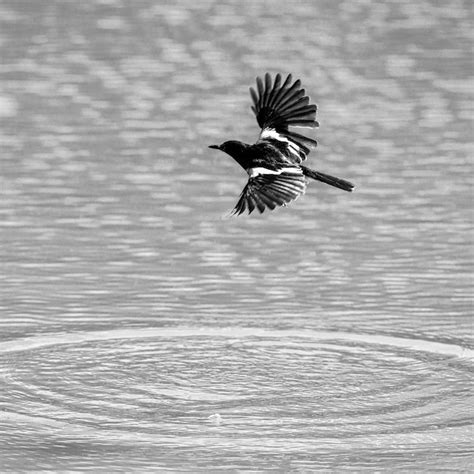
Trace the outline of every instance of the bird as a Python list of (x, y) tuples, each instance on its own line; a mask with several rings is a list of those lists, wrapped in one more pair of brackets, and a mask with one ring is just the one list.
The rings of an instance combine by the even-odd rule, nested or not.
[(256, 209), (262, 214), (266, 209), (273, 210), (278, 207), (286, 206), (305, 192), (308, 177), (351, 193), (355, 187), (351, 182), (314, 170), (303, 165), (311, 149), (316, 147), (318, 141), (288, 129), (292, 127), (316, 128), (320, 126), (316, 120), (317, 105), (310, 103), (310, 99), (303, 88), (299, 79), (293, 82), (292, 73), (283, 80), (279, 72), (273, 80), (268, 71), (263, 78), (256, 77), (256, 90), (250, 86), (250, 93), (253, 104), (251, 108), (261, 129), (258, 139), (253, 145), (236, 140), (226, 141), (220, 145), (210, 145), (209, 148), (219, 150), (231, 156), (247, 173), (249, 178), (231, 214), (240, 215), (246, 211), (250, 214)]

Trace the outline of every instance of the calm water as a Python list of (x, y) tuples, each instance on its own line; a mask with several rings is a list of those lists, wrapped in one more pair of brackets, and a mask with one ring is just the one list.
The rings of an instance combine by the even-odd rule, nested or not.
[[(469, 1), (226, 1), (66, 1), (0, 0), (1, 281), (0, 286), (0, 465), (1, 471), (55, 470), (112, 471), (197, 471), (432, 470), (469, 471), (473, 464), (472, 197), (472, 7)], [(247, 178), (233, 160), (206, 147), (232, 137), (251, 142), (258, 134), (247, 89), (264, 71), (295, 74), (319, 106), (318, 150), (310, 155), (310, 166), (354, 181), (359, 187), (353, 195), (313, 182), (305, 195), (290, 207), (260, 216), (227, 218)]]

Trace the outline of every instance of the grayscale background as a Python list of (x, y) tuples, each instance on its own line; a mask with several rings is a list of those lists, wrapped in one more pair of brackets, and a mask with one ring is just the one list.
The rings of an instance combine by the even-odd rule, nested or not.
[[(0, 273), (0, 471), (75, 470), (101, 472), (140, 471), (249, 471), (432, 470), (468, 471), (473, 465), (472, 422), (472, 254), (472, 4), (468, 1), (405, 0), (311, 1), (0, 0)], [(248, 89), (265, 72), (294, 73), (319, 107), (318, 149), (309, 156), (308, 165), (358, 184), (352, 195), (312, 181), (305, 195), (288, 207), (258, 216), (228, 218), (247, 177), (231, 158), (206, 146), (233, 138), (253, 143), (259, 131), (250, 109)]]

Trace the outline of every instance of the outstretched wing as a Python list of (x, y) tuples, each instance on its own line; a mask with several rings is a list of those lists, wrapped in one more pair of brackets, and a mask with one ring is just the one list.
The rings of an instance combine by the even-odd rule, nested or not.
[(294, 132), (288, 130), (289, 126), (316, 128), (320, 124), (315, 120), (317, 108), (316, 104), (309, 104), (310, 98), (305, 94), (305, 90), (301, 88), (301, 83), (299, 79), (292, 83), (292, 77), (290, 73), (282, 84), (282, 75), (277, 74), (273, 83), (270, 74), (266, 72), (264, 82), (259, 76), (257, 80), (257, 92), (251, 87), (250, 92), (254, 104), (252, 108), (256, 116), (258, 123), (262, 130), (258, 141), (268, 141), (282, 151), (290, 161), (298, 164), (305, 160), (311, 148), (317, 145), (317, 141)]
[(306, 186), (306, 181), (300, 168), (284, 168), (278, 171), (274, 171), (262, 168), (254, 168), (254, 175), (250, 177), (248, 182), (242, 192), (232, 214), (239, 215), (248, 210), (249, 215), (256, 207), (262, 214), (266, 208), (272, 210), (278, 207), (286, 205), (304, 193)]

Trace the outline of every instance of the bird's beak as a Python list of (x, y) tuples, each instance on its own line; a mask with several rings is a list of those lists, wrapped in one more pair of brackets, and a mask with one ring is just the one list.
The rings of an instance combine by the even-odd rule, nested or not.
[(219, 151), (220, 147), (219, 145), (210, 145), (209, 148), (216, 149), (218, 149)]

